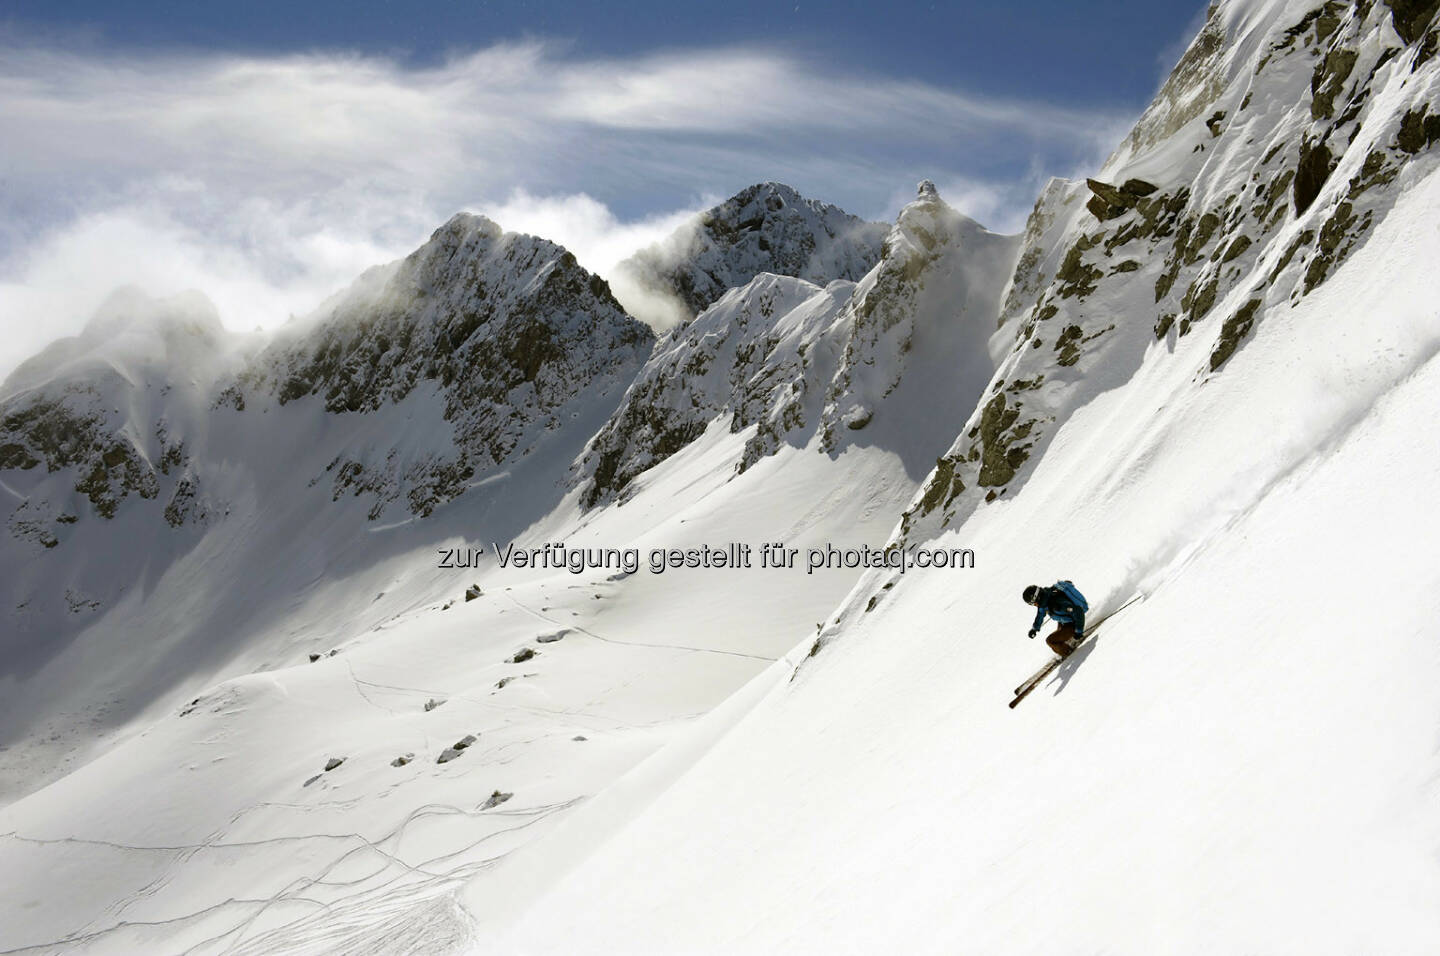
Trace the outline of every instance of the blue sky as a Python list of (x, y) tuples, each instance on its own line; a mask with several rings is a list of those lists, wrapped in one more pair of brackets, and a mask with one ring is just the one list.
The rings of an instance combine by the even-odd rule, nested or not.
[(308, 309), (364, 267), (406, 252), (458, 208), (485, 212), (505, 226), (563, 241), (597, 271), (677, 225), (686, 215), (755, 181), (775, 178), (868, 218), (890, 219), (921, 177), (935, 180), (949, 202), (995, 229), (1017, 230), (1045, 178), (1093, 171), (1143, 108), (1199, 24), (1202, 6), (1188, 2), (1032, 3), (464, 3), (334, 2), (166, 3), (9, 0), (0, 13), (0, 202), (0, 324), (12, 355), (0, 353), (0, 374), (45, 340), (76, 328), (112, 286), (129, 281), (160, 295), (196, 286), (213, 298), (232, 327), (272, 326)]
[(862, 68), (997, 95), (1032, 97), (1087, 106), (1102, 102), (1134, 106), (1153, 92), (1157, 71), (1156, 55), (1177, 42), (1204, 3), (1127, 0), (1081, 4), (1051, 0), (1007, 3), (865, 2), (628, 2), (404, 2), (365, 0), (300, 3), (263, 0), (234, 3), (8, 0), (6, 18), (17, 27), (64, 32), (130, 48), (227, 50), (259, 54), (341, 48), (394, 56), (414, 65), (432, 62), (454, 51), (535, 37), (570, 41), (579, 56), (624, 56), (656, 50), (755, 44), (780, 46), (800, 56), (837, 57)]

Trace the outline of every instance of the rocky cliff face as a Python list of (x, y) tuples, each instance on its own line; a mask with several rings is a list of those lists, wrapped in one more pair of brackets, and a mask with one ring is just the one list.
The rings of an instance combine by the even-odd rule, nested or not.
[(1194, 370), (1196, 386), (1219, 374), (1260, 324), (1321, 287), (1382, 219), (1415, 169), (1433, 162), (1440, 121), (1431, 111), (1437, 84), (1435, 4), (1218, 4), (1149, 109), (1097, 177), (1083, 184), (1052, 182), (1036, 205), (1000, 319), (1013, 344), (982, 402), (903, 518), (902, 536), (923, 536), (964, 520), (976, 507), (1019, 488), (1064, 419), (1100, 392), (1127, 379), (1145, 361), (1166, 361), (1180, 339), (1202, 335), (1208, 343), (1205, 362)]
[[(879, 262), (857, 283), (836, 280), (823, 288), (800, 279), (763, 274), (727, 294), (692, 322), (667, 332), (618, 411), (592, 442), (584, 467), (587, 503), (592, 505), (623, 491), (632, 479), (691, 442), (718, 420), (734, 433), (753, 428), (734, 467), (739, 473), (786, 444), (802, 447), (814, 439), (820, 451), (835, 454), (851, 442), (900, 442), (902, 433), (933, 456), (925, 425), (910, 418), (909, 410), (958, 413), (970, 405), (993, 370), (986, 347), (1001, 287), (1013, 268), (1015, 239), (992, 234), (946, 205), (926, 181), (885, 238)], [(894, 397), (905, 381), (915, 395)]]
[(654, 345), (653, 332), (623, 312), (603, 280), (584, 271), (569, 252), (545, 239), (505, 233), (489, 219), (465, 214), (454, 217), (406, 260), (371, 272), (324, 308), (314, 323), (281, 338), (222, 391), (217, 402), (243, 411), (260, 399), (280, 404), (313, 403), (336, 415), (369, 415), (411, 399), (432, 400), (447, 431), (423, 447), (404, 441), (343, 454), (328, 466), (333, 495), (368, 495), (373, 519), (399, 498), (410, 513), (423, 516), (509, 460), (529, 453), (542, 434), (561, 428), (576, 407), (619, 395)]
[(836, 279), (859, 280), (879, 261), (887, 226), (859, 219), (830, 204), (805, 198), (789, 186), (769, 182), (749, 187), (682, 227), (666, 241), (642, 250), (616, 267), (621, 277), (648, 292), (675, 298), (684, 318), (697, 316), (732, 288), (742, 286), (760, 273), (794, 276), (822, 286)]
[(204, 521), (213, 509), (202, 493), (194, 456), (194, 438), (202, 431), (207, 395), (233, 358), (235, 340), (223, 330), (212, 304), (196, 292), (157, 302), (134, 290), (120, 290), (105, 303), (80, 336), (59, 341), (15, 370), (0, 393), (0, 473), (20, 503), (8, 516), (10, 535), (47, 549), (57, 547), (75, 525), (89, 518), (111, 519), (128, 498), (163, 501), (163, 516), (172, 526)]

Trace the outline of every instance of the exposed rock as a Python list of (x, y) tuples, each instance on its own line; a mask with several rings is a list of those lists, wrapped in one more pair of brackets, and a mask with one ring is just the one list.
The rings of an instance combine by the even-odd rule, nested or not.
[(437, 759), (437, 764), (443, 764), (451, 761), (462, 755), (464, 751), (470, 747), (477, 739), (475, 735), (467, 735), (450, 747), (443, 750)]
[(1086, 179), (1086, 185), (1095, 195), (1086, 206), (1096, 217), (1102, 221), (1119, 217), (1137, 206), (1139, 200), (1156, 191), (1157, 187), (1153, 184), (1137, 178), (1130, 178), (1118, 187), (1093, 179)]
[(1296, 171), (1293, 192), (1295, 209), (1297, 216), (1304, 213), (1314, 202), (1335, 164), (1328, 148), (1322, 143), (1306, 143), (1302, 145), (1300, 158)]
[(327, 772), (332, 771), (342, 765), (346, 759), (345, 757), (333, 757), (328, 759), (324, 767), (324, 771)]
[(533, 659), (538, 653), (534, 650), (528, 647), (516, 652), (511, 658), (507, 659), (507, 663), (521, 663)]
[(1358, 59), (1358, 52), (1348, 49), (1336, 49), (1327, 53), (1316, 66), (1311, 82), (1312, 97), (1311, 112), (1314, 119), (1328, 118), (1333, 115), (1335, 98), (1340, 94)]
[(1011, 448), (1011, 438), (1005, 433), (1019, 416), (1019, 405), (1007, 406), (1005, 395), (1001, 393), (994, 396), (986, 405), (980, 424), (981, 465), (978, 481), (981, 486), (990, 487), (1006, 484), (1013, 478), (1016, 468), (1029, 457), (1022, 448)]
[(1230, 358), (1240, 342), (1249, 332), (1253, 325), (1256, 312), (1262, 303), (1261, 299), (1256, 298), (1248, 301), (1229, 319), (1223, 324), (1221, 336), (1210, 357), (1210, 370), (1215, 371)]
[(1373, 213), (1367, 210), (1363, 218), (1356, 216), (1352, 202), (1342, 201), (1320, 229), (1315, 251), (1306, 270), (1304, 285), (1304, 290), (1307, 294), (1322, 283), (1336, 264), (1345, 258), (1359, 236), (1368, 230)]
[(1098, 281), (1105, 275), (1103, 270), (1085, 261), (1085, 254), (1099, 244), (1099, 238), (1081, 235), (1067, 253), (1055, 277), (1058, 284), (1058, 293), (1061, 298), (1079, 297), (1084, 298), (1095, 291)]
[(490, 809), (503, 803), (509, 800), (513, 797), (513, 793), (503, 793), (496, 789), (480, 808), (482, 810)]
[(1411, 109), (1404, 114), (1396, 138), (1396, 145), (1407, 153), (1414, 154), (1440, 141), (1440, 115), (1428, 115), (1428, 104), (1423, 104), (1417, 109)]
[(1246, 235), (1240, 235), (1235, 238), (1225, 248), (1220, 260), (1222, 264), (1227, 263), (1237, 258), (1245, 252), (1253, 242)]
[(392, 767), (402, 767), (411, 762), (414, 758), (414, 753), (407, 753), (393, 759), (390, 764)]
[(464, 593), (464, 600), (467, 602), (474, 600), (482, 596), (483, 593), (481, 589), (478, 585), (469, 586)]
[(1413, 43), (1420, 38), (1440, 7), (1440, 0), (1383, 0), (1391, 11), (1393, 25), (1396, 31), (1407, 44)]
[(424, 711), (429, 712), (443, 705), (447, 701), (440, 699), (430, 698), (423, 706)]
[(844, 423), (847, 429), (855, 431), (864, 429), (873, 419), (873, 410), (868, 408), (860, 407), (851, 411), (844, 419)]

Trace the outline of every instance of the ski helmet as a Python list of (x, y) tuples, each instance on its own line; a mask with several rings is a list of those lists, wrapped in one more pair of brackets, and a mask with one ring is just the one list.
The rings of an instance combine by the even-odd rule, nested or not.
[(1038, 595), (1040, 588), (1035, 585), (1030, 585), (1024, 589), (1022, 597), (1025, 603), (1030, 604), (1034, 603)]

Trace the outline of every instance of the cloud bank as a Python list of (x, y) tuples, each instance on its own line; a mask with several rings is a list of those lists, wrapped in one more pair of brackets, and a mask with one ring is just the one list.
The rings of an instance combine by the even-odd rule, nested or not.
[(161, 296), (192, 286), (210, 295), (231, 327), (273, 326), (309, 309), (370, 265), (405, 254), (459, 208), (484, 212), (506, 228), (544, 235), (571, 248), (582, 263), (602, 274), (620, 258), (666, 234), (691, 213), (752, 182), (775, 178), (865, 217), (889, 217), (922, 177), (957, 185), (951, 202), (995, 229), (1018, 229), (1044, 176), (1092, 167), (1118, 138), (1131, 117), (1112, 111), (1075, 112), (1032, 102), (1008, 102), (884, 76), (854, 74), (766, 49), (694, 49), (621, 59), (579, 59), (563, 46), (537, 42), (494, 46), (418, 69), (381, 57), (329, 53), (268, 57), (65, 48), (0, 34), (0, 184), (0, 376), (52, 338), (75, 331), (114, 286), (131, 282)]

